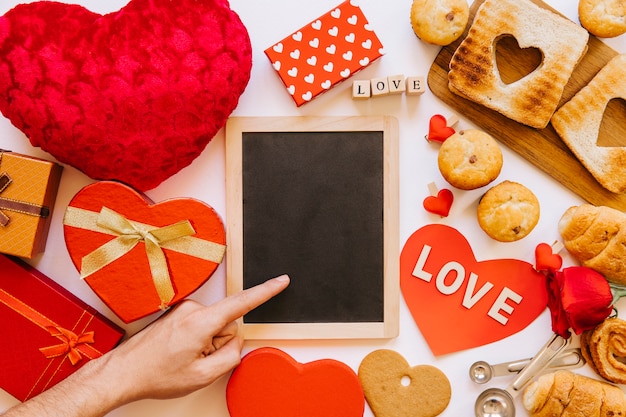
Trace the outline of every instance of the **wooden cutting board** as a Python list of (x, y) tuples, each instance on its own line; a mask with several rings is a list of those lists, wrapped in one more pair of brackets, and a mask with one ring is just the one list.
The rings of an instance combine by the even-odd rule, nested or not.
[[(441, 49), (429, 71), (428, 78), (429, 87), (434, 94), (458, 113), (459, 117), (469, 120), (536, 166), (550, 175), (562, 184), (591, 204), (609, 206), (626, 212), (626, 194), (615, 194), (603, 188), (586, 169), (563, 142), (550, 124), (545, 129), (535, 129), (516, 122), (490, 109), (451, 93), (448, 87), (448, 66), (454, 52), (468, 31), (462, 37), (453, 43)], [(590, 35), (587, 52), (575, 70), (565, 89), (559, 107), (590, 81), (593, 77), (617, 52), (595, 37)], [(507, 83), (531, 72), (541, 61), (540, 51), (519, 50), (517, 43), (511, 36), (497, 43), (498, 66), (502, 80)], [(626, 146), (626, 107), (622, 100), (613, 100), (608, 107), (604, 116), (598, 142), (602, 146)], [(475, 0), (470, 11), (470, 25), (478, 8), (485, 0)], [(533, 0), (537, 5), (555, 11), (552, 8), (539, 0)]]

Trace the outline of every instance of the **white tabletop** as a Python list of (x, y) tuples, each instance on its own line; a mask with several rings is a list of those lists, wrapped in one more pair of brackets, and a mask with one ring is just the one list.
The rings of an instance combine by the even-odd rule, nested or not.
[[(354, 101), (351, 97), (352, 78), (300, 108), (295, 105), (263, 52), (268, 47), (339, 4), (337, 0), (295, 1), (281, 0), (231, 0), (231, 7), (240, 15), (250, 34), (253, 50), (253, 68), (250, 81), (233, 116), (300, 116), (392, 115), (400, 119), (400, 246), (414, 231), (427, 224), (437, 222), (455, 227), (465, 235), (479, 260), (502, 258), (513, 258), (534, 262), (534, 247), (541, 242), (551, 242), (559, 238), (556, 225), (565, 209), (584, 201), (504, 146), (504, 165), (498, 181), (506, 179), (522, 182), (537, 195), (542, 208), (539, 224), (529, 237), (514, 243), (498, 243), (488, 238), (479, 228), (475, 214), (477, 200), (484, 191), (455, 192), (453, 211), (449, 217), (440, 219), (422, 209), (422, 201), (428, 193), (427, 183), (434, 182), (440, 187), (451, 188), (443, 180), (436, 164), (437, 146), (424, 140), (430, 117), (437, 112), (446, 115), (452, 112), (429, 91), (420, 97), (401, 95), (381, 97), (364, 101)], [(391, 340), (281, 341), (246, 342), (245, 352), (264, 346), (273, 346), (284, 350), (300, 362), (329, 358), (344, 362), (356, 371), (362, 359), (373, 350), (384, 348), (396, 350), (412, 365), (431, 364), (440, 368), (452, 382), (452, 400), (442, 416), (471, 416), (475, 399), (484, 387), (472, 384), (467, 375), (469, 364), (481, 359), (495, 363), (533, 356), (551, 335), (549, 316), (547, 310), (524, 330), (503, 340), (481, 347), (437, 357), (431, 353), (410, 314), (405, 302), (400, 300), (400, 336)], [(358, 79), (366, 79), (397, 74), (409, 76), (426, 76), (439, 48), (422, 42), (413, 33), (409, 20), (411, 0), (359, 0), (362, 10), (385, 47), (385, 55), (358, 74)], [(46, 251), (29, 262), (133, 334), (156, 317), (150, 317), (125, 326), (80, 279), (68, 255), (63, 238), (62, 216), (71, 198), (83, 187), (94, 181), (72, 167), (66, 166), (60, 186)], [(224, 136), (223, 129), (191, 165), (146, 194), (154, 201), (177, 197), (193, 197), (210, 204), (227, 222), (225, 204)], [(226, 376), (212, 385), (184, 398), (164, 401), (142, 401), (114, 411), (114, 416), (197, 416), (228, 417), (224, 390), (228, 380)], [(4, 118), (0, 118), (0, 148), (53, 160), (49, 154), (31, 146), (25, 136)], [(209, 304), (225, 296), (225, 262), (207, 283), (191, 296), (195, 299)], [(95, 12), (108, 13), (125, 5), (128, 0), (74, 0)], [(546, 0), (549, 4), (578, 23), (576, 2), (569, 0)], [(626, 52), (626, 35), (605, 41), (618, 52)], [(17, 402), (14, 398), (0, 389), (0, 412)], [(18, 4), (18, 0), (1, 0), (0, 15)], [(491, 386), (506, 386), (511, 378), (493, 380)], [(459, 129), (475, 127), (460, 115)], [(569, 255), (563, 254), (565, 266), (576, 263)], [(578, 372), (594, 377), (587, 365)], [(518, 399), (518, 416), (527, 415)], [(374, 415), (366, 405), (365, 417)]]

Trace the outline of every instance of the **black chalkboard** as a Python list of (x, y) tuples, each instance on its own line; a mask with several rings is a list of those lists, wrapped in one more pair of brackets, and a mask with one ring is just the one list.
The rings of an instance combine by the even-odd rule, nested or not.
[(232, 118), (227, 125), (227, 197), (228, 251), (232, 256), (227, 260), (229, 292), (251, 287), (272, 277), (287, 273), (291, 278), (291, 284), (284, 292), (243, 317), (244, 327), (258, 328), (258, 338), (390, 337), (397, 333), (397, 291), (393, 283), (399, 280), (393, 264), (397, 264), (397, 135), (392, 118)]

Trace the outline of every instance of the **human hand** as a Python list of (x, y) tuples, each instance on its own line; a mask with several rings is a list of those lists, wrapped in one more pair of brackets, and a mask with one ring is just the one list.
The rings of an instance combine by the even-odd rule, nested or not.
[(112, 370), (114, 379), (110, 383), (118, 385), (125, 402), (146, 398), (169, 398), (182, 396), (208, 385), (234, 368), (240, 362), (243, 340), (238, 334), (237, 319), (282, 291), (287, 287), (290, 279), (286, 276), (281, 276), (207, 306), (188, 300), (183, 302), (158, 320), (126, 341), (109, 354), (107, 360), (106, 371)]
[(50, 417), (101, 417), (116, 408), (136, 400), (150, 398), (170, 398), (183, 396), (210, 384), (240, 363), (243, 341), (237, 330), (236, 320), (282, 291), (289, 285), (289, 278), (284, 275), (226, 298), (210, 306), (205, 306), (193, 301), (184, 301), (176, 307), (140, 332), (100, 358), (89, 361), (80, 369), (50, 389), (0, 415), (7, 417), (37, 417), (43, 415)]

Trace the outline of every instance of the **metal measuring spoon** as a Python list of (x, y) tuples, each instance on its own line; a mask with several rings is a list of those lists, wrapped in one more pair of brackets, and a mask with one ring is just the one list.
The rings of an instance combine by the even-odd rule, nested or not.
[(516, 377), (506, 389), (498, 388), (490, 388), (482, 392), (478, 397), (475, 404), (475, 413), (476, 417), (515, 417), (515, 408), (514, 399), (524, 387), (531, 379), (550, 365), (569, 343), (569, 339), (565, 339), (555, 334), (550, 339), (537, 355), (533, 357), (527, 365), (520, 371)]
[[(532, 358), (492, 365), (484, 361), (478, 361), (472, 364), (469, 369), (469, 375), (471, 380), (478, 384), (482, 384), (486, 383), (494, 377), (505, 376), (520, 372), (531, 360)], [(549, 370), (568, 369), (577, 368), (583, 366), (586, 362), (579, 348), (567, 350), (554, 359), (548, 368)]]

